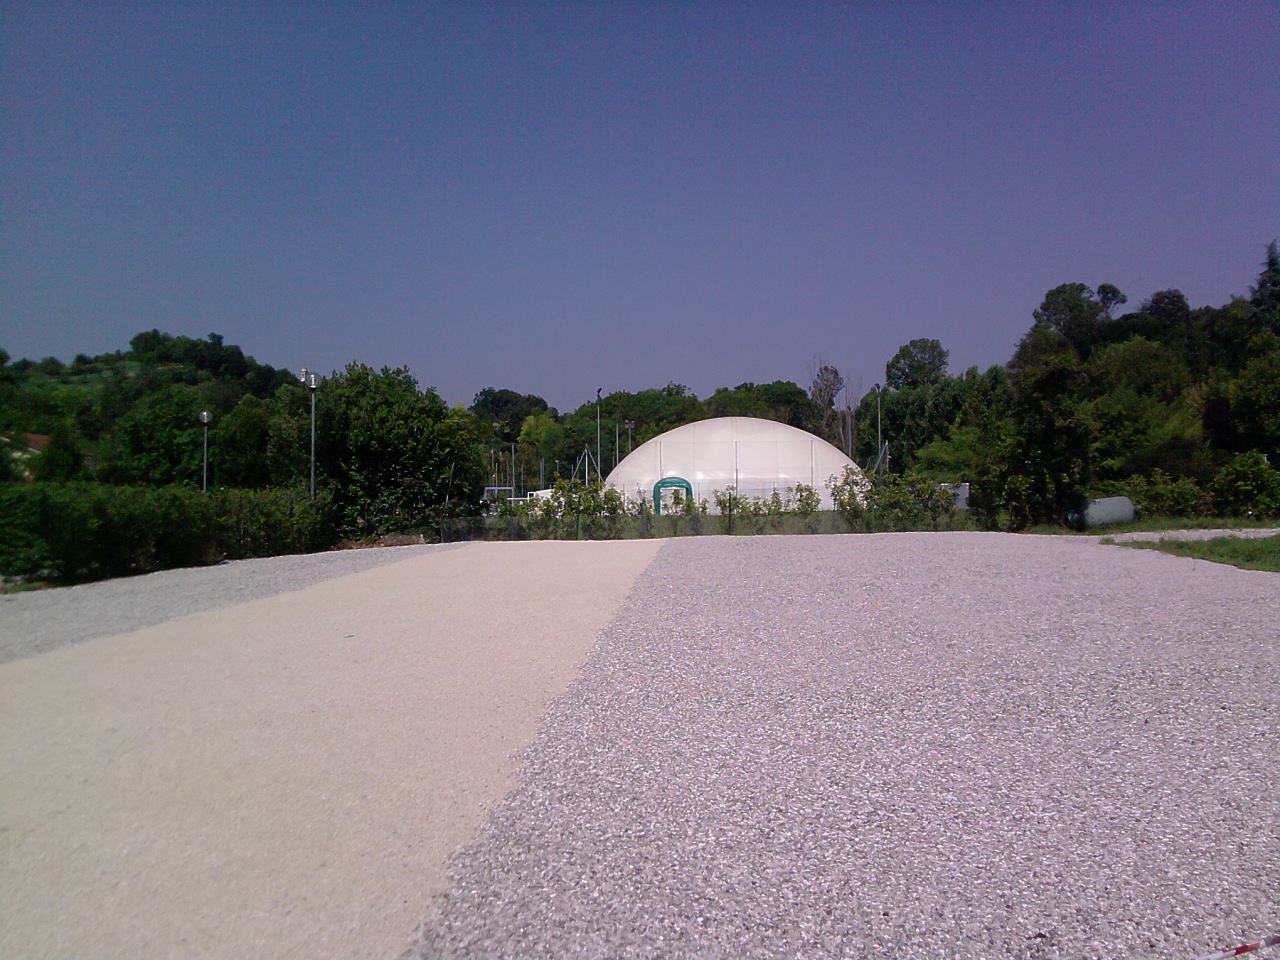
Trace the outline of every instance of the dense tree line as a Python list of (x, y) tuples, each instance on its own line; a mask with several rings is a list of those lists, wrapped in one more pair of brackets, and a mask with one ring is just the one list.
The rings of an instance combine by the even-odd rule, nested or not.
[[(774, 419), (819, 434), (883, 476), (902, 478), (901, 489), (924, 489), (919, 483), (971, 482), (973, 514), (983, 525), (1015, 528), (1061, 520), (1086, 497), (1125, 491), (1149, 510), (1170, 513), (1280, 511), (1280, 381), (1280, 256), (1273, 241), (1250, 294), (1218, 307), (1192, 307), (1178, 290), (1159, 291), (1127, 313), (1125, 295), (1113, 285), (1064, 284), (1048, 291), (1007, 364), (950, 375), (946, 348), (937, 340), (913, 339), (887, 361), (884, 384), (852, 400), (839, 370), (818, 361), (808, 389), (789, 381), (722, 387), (703, 400), (678, 383), (639, 392), (610, 392), (563, 415), (539, 396), (488, 387), (466, 408), (449, 409), (433, 390), (422, 390), (406, 370), (351, 366), (320, 381), (316, 394), (316, 469), (339, 531), (349, 536), (421, 528), (433, 518), (473, 515), (482, 509), (485, 487), (515, 487), (517, 492), (605, 474), (635, 446), (673, 427), (708, 417), (749, 416)], [(0, 457), (0, 479), (195, 487), (202, 481), (202, 410), (211, 412), (209, 478), (215, 488), (305, 488), (310, 470), (310, 401), (308, 390), (292, 373), (260, 364), (215, 334), (201, 340), (150, 331), (134, 337), (127, 350), (95, 357), (13, 361), (0, 350), (0, 433), (11, 455)], [(27, 433), (48, 438), (40, 455), (24, 459)]]
[[(206, 340), (172, 336), (152, 330), (134, 337), (128, 350), (91, 358), (83, 355), (67, 366), (54, 359), (13, 362), (0, 350), (0, 432), (8, 455), (0, 457), (9, 479), (57, 482), (91, 481), (118, 486), (202, 486), (204, 458), (202, 411), (210, 413), (208, 475), (210, 487), (257, 490), (308, 487), (311, 467), (311, 400), (308, 389), (292, 373), (259, 364), (214, 333)], [(316, 475), (338, 533), (352, 538), (420, 527), (440, 516), (464, 515), (479, 509), (487, 465), (482, 422), (468, 410), (450, 410), (433, 390), (422, 391), (406, 369), (373, 369), (357, 363), (319, 382), (316, 392)], [(27, 457), (29, 433), (47, 439), (38, 455)]]

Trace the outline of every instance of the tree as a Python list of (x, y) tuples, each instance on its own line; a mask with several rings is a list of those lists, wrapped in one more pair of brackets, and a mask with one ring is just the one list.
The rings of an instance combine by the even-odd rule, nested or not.
[(1190, 376), (1185, 364), (1171, 347), (1136, 336), (1122, 343), (1112, 344), (1098, 351), (1087, 366), (1087, 371), (1105, 392), (1128, 390), (1169, 402), (1176, 398), (1190, 383)]
[(1277, 241), (1273, 239), (1267, 246), (1263, 267), (1255, 285), (1250, 288), (1250, 299), (1255, 305), (1263, 308), (1280, 306), (1280, 252), (1277, 248)]
[(19, 452), (18, 445), (6, 437), (0, 435), (0, 483), (16, 482), (24, 479), (18, 460), (15, 455)]
[(1061, 331), (1048, 323), (1036, 323), (1020, 340), (1009, 363), (1009, 370), (1016, 376), (1026, 371), (1057, 362), (1074, 361), (1078, 355), (1071, 343)]
[(547, 412), (551, 409), (544, 399), (535, 395), (523, 395), (511, 390), (488, 387), (476, 394), (470, 409), (482, 421), (492, 425), (496, 439), (503, 443), (512, 443), (517, 441), (525, 420), (532, 415)]
[(1014, 427), (1006, 493), (1011, 525), (1016, 529), (1043, 522), (1063, 522), (1068, 511), (1078, 508), (1091, 478), (1091, 454), (1092, 430), (1087, 411), (1080, 399), (1082, 374), (1078, 365), (1058, 361), (1025, 373), (1015, 380), (1013, 414)]
[(345, 533), (358, 537), (420, 529), (442, 516), (459, 515), (478, 509), (487, 468), (476, 417), (467, 411), (450, 411), (434, 391), (421, 392), (406, 368), (385, 368), (379, 372), (356, 362), (328, 381), (318, 397), (318, 455)]
[(920, 338), (901, 346), (893, 358), (887, 363), (885, 374), (887, 386), (894, 389), (909, 389), (934, 384), (946, 376), (949, 354), (937, 340)]
[(1272, 458), (1280, 458), (1280, 348), (1252, 360), (1242, 373), (1235, 386), (1235, 397), (1232, 406), (1236, 429), (1245, 448), (1262, 453)]
[(1107, 322), (1114, 307), (1126, 301), (1123, 293), (1111, 283), (1099, 286), (1100, 296), (1083, 283), (1061, 284), (1047, 292), (1040, 306), (1033, 313), (1035, 327), (1047, 327), (1059, 333), (1081, 359), (1086, 359), (1105, 337)]
[(1127, 302), (1127, 297), (1114, 284), (1104, 283), (1097, 288), (1096, 295), (1098, 302), (1102, 305), (1105, 316), (1109, 319), (1113, 317), (1114, 308)]
[(249, 393), (217, 424), (216, 445), (219, 485), (259, 489), (305, 482), (309, 473), (309, 411), (304, 389), (296, 383), (281, 387), (274, 399), (262, 400)]
[(1268, 244), (1262, 270), (1250, 291), (1250, 303), (1254, 309), (1256, 327), (1280, 335), (1280, 253), (1277, 249), (1277, 244), (1275, 239)]
[(819, 419), (815, 404), (800, 386), (790, 381), (775, 381), (767, 384), (743, 383), (731, 389), (719, 387), (707, 402), (707, 410), (712, 417), (743, 416), (770, 419), (804, 429), (812, 427)]
[(845, 387), (845, 381), (836, 367), (822, 363), (819, 358), (819, 367), (812, 380), (809, 396), (818, 415), (818, 428), (822, 436), (829, 441), (837, 442), (841, 439), (837, 427), (837, 413), (835, 403), (840, 393)]
[[(211, 407), (199, 389), (183, 384), (173, 384), (146, 395), (120, 418), (105, 443), (100, 477), (110, 483), (161, 486), (174, 483), (199, 484), (202, 470), (202, 429), (198, 417), (200, 411)], [(216, 426), (210, 430), (210, 458), (211, 476), (217, 468)]]
[(528, 416), (523, 423), (519, 436), (519, 442), (532, 448), (540, 459), (552, 459), (564, 437), (564, 429), (550, 412), (542, 412)]
[(46, 482), (65, 482), (91, 479), (86, 462), (83, 441), (73, 422), (64, 421), (54, 428), (45, 447), (35, 459), (33, 466), (33, 472), (36, 480)]

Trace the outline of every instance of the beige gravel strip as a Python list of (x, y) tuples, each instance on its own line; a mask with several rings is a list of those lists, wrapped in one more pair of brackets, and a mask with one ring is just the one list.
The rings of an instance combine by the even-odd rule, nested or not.
[(653, 541), (472, 544), (328, 581), (300, 591), (217, 610), (0, 666), (0, 956), (30, 958), (343, 958), (396, 956), (445, 880), (445, 864), (515, 781), (517, 754), (530, 742), (546, 709), (573, 678), (595, 639), (660, 547)]

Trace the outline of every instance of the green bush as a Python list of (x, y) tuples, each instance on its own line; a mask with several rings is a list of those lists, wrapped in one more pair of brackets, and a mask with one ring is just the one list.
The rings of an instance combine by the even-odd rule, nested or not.
[(220, 490), (206, 494), (181, 485), (157, 488), (114, 486), (89, 483), (34, 484), (0, 486), (0, 578), (74, 583), (243, 558), (312, 551), (333, 543), (329, 502), (324, 497), (311, 502), (303, 492), (291, 490)]
[(854, 532), (870, 532), (952, 529), (956, 523), (955, 495), (931, 480), (914, 474), (888, 475), (872, 486), (855, 470), (847, 467), (844, 475), (838, 482), (834, 477), (829, 484), (839, 514)]
[(1216, 475), (1210, 487), (1210, 494), (1215, 511), (1221, 516), (1238, 516), (1269, 517), (1280, 516), (1280, 473), (1271, 467), (1264, 455), (1255, 451), (1236, 456)]
[(1157, 468), (1148, 478), (1136, 474), (1127, 480), (1098, 483), (1093, 491), (1094, 497), (1127, 496), (1132, 500), (1143, 517), (1157, 517), (1198, 518), (1209, 514), (1211, 506), (1209, 497), (1192, 479), (1185, 477), (1174, 480)]

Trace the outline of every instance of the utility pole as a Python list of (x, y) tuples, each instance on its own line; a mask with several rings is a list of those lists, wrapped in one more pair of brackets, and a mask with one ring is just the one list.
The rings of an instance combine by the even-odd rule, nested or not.
[(603, 477), (601, 474), (601, 402), (602, 388), (598, 388), (597, 393), (597, 452), (596, 463), (598, 475), (598, 479), (603, 483)]

